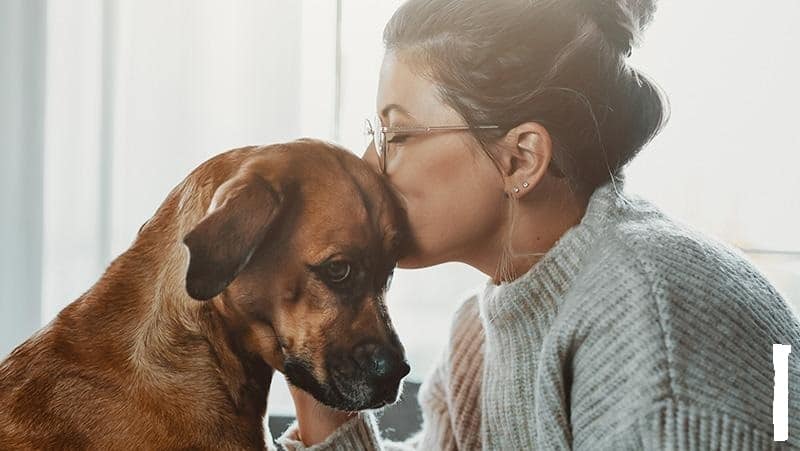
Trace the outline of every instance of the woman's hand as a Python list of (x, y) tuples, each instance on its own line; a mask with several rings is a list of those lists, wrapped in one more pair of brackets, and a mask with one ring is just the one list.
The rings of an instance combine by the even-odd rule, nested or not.
[(337, 429), (358, 413), (356, 412), (346, 412), (333, 409), (321, 403), (306, 392), (290, 384), (288, 384), (295, 406), (297, 419), (299, 428), (300, 440), (307, 446), (311, 446), (324, 441), (328, 437)]

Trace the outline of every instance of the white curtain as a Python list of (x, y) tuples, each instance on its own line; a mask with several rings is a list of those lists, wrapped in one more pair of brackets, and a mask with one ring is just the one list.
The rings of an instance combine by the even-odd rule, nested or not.
[(35, 0), (5, 0), (0, 3), (0, 359), (39, 326), (42, 273), (41, 267), (42, 213), (43, 132), (45, 41), (44, 1)]

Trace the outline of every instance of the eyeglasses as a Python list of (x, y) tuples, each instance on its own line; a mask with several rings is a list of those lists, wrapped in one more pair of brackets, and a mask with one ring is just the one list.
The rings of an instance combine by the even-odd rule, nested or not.
[(379, 118), (375, 118), (371, 122), (368, 118), (365, 122), (365, 135), (369, 135), (378, 154), (381, 173), (386, 173), (387, 162), (388, 158), (388, 145), (395, 142), (399, 135), (414, 135), (454, 131), (472, 130), (481, 129), (499, 129), (498, 125), (485, 125), (473, 126), (463, 125), (441, 126), (399, 127), (388, 127), (382, 126)]

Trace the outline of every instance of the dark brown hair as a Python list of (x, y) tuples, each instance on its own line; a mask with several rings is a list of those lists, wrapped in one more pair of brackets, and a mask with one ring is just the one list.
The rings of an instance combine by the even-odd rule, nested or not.
[(386, 50), (399, 52), (438, 86), (442, 100), (460, 113), (469, 125), (496, 124), (502, 129), (475, 131), (475, 136), (484, 147), (521, 123), (531, 121), (541, 123), (550, 133), (555, 148), (551, 168), (556, 175), (567, 177), (576, 193), (587, 195), (619, 172), (663, 127), (668, 117), (667, 99), (655, 84), (627, 63), (627, 58), (655, 11), (655, 0), (408, 0), (396, 11), (384, 30)]

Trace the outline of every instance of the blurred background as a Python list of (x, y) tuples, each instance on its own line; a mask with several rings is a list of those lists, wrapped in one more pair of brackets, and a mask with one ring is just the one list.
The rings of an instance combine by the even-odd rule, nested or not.
[[(380, 33), (399, 2), (395, 0), (171, 0), (0, 0), (0, 359), (92, 285), (112, 259), (128, 247), (142, 223), (152, 215), (171, 188), (201, 162), (222, 151), (244, 145), (270, 143), (308, 136), (336, 141), (360, 155), (367, 144), (362, 121), (374, 114), (378, 73), (383, 51)], [(761, 2), (698, 0), (690, 2), (661, 2), (655, 19), (630, 61), (661, 84), (672, 104), (671, 123), (627, 170), (629, 189), (650, 199), (678, 219), (744, 250), (798, 311), (800, 307), (800, 60), (800, 3), (794, 0)], [(487, 277), (463, 265), (449, 264), (429, 269), (398, 272), (387, 302), (413, 368), (410, 381), (422, 381), (444, 348), (452, 313), (468, 291), (483, 285)], [(293, 409), (282, 381), (275, 381), (269, 407), (271, 415), (292, 415)]]

